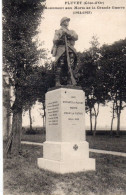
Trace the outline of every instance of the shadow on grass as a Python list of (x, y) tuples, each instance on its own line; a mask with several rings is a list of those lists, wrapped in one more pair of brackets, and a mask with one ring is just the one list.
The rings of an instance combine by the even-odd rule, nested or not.
[[(126, 158), (122, 157), (117, 157), (109, 155), (95, 154), (91, 153), (89, 156), (96, 159), (96, 172), (92, 171), (84, 172), (73, 174), (66, 174), (62, 175), (43, 170), (38, 169), (37, 164), (37, 158), (42, 157), (42, 147), (38, 146), (34, 146), (24, 145), (22, 148), (22, 155), (19, 156), (12, 159), (4, 159), (4, 186), (5, 192), (4, 194), (8, 195), (12, 194), (13, 195), (29, 195), (33, 194), (40, 195), (58, 195), (62, 194), (71, 195), (102, 195), (106, 194), (107, 195), (112, 194), (110, 195), (121, 194), (126, 194)], [(58, 187), (62, 193), (58, 192)]]

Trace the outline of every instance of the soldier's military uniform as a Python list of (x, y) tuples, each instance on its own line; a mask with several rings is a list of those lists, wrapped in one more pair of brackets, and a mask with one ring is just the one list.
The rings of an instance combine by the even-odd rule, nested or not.
[(55, 57), (55, 71), (56, 81), (56, 85), (63, 84), (71, 84), (71, 82), (68, 68), (67, 61), (66, 51), (65, 40), (65, 36), (67, 37), (67, 41), (68, 49), (69, 52), (70, 64), (73, 71), (75, 69), (75, 65), (77, 60), (76, 51), (74, 47), (76, 39), (77, 40), (78, 40), (78, 36), (75, 31), (69, 29), (62, 26), (62, 23), (66, 20), (70, 20), (69, 18), (65, 17), (63, 18), (62, 18), (60, 23), (61, 27), (60, 29), (55, 31), (55, 33), (53, 41), (52, 55)]

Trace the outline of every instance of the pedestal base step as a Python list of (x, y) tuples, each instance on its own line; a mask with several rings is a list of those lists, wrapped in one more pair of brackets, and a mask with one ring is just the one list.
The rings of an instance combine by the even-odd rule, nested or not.
[(95, 159), (90, 158), (83, 160), (68, 161), (67, 162), (57, 161), (41, 158), (38, 158), (38, 167), (42, 169), (48, 170), (54, 172), (63, 174), (66, 173), (73, 173), (86, 171), (91, 170), (95, 170)]

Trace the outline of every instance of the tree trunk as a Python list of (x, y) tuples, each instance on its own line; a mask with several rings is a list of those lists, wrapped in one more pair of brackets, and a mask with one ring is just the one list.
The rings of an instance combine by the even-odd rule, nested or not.
[(29, 114), (30, 126), (30, 130), (32, 130), (32, 123), (31, 110), (31, 106), (29, 109)]
[(120, 98), (119, 105), (117, 105), (117, 128), (116, 135), (119, 136), (120, 132), (120, 122), (121, 110), (122, 104), (122, 100)]
[(110, 135), (112, 135), (113, 129), (113, 123), (114, 119), (115, 107), (115, 102), (113, 102), (112, 112), (112, 116), (111, 125)]
[(45, 116), (43, 116), (43, 126), (45, 129)]
[(119, 136), (120, 134), (120, 118), (121, 112), (119, 108), (119, 113), (117, 115), (117, 128), (116, 135)]
[(13, 112), (13, 116), (12, 127), (12, 135), (11, 133), (12, 138), (9, 150), (10, 154), (17, 155), (21, 152), (21, 139), (22, 123), (22, 110), (18, 111), (20, 112)]
[(45, 102), (43, 102), (43, 109), (44, 113), (43, 118), (43, 126), (45, 129), (46, 124), (45, 126), (46, 119), (46, 115), (45, 106)]
[(114, 117), (112, 115), (111, 126), (110, 135), (114, 134), (113, 133), (113, 123)]
[(97, 118), (99, 113), (99, 105), (101, 104), (98, 103), (97, 111), (95, 107), (94, 108), (95, 120), (94, 129), (93, 134), (95, 137), (96, 133), (97, 122)]
[(21, 140), (22, 124), (22, 105), (21, 92), (22, 92), (20, 87), (16, 87), (15, 98), (14, 105), (13, 103), (12, 109), (13, 113), (12, 126), (12, 130), (8, 140), (6, 152), (6, 154), (10, 153), (12, 155), (18, 155), (21, 151)]
[(90, 130), (92, 134), (92, 109), (90, 107)]
[(96, 135), (96, 131), (97, 121), (97, 115), (95, 115), (95, 121), (93, 134), (95, 136)]

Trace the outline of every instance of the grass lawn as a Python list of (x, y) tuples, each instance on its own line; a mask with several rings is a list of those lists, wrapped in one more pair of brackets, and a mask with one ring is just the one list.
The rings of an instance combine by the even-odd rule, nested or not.
[(66, 174), (62, 175), (38, 169), (37, 164), (37, 158), (42, 157), (42, 147), (38, 146), (22, 145), (22, 154), (17, 159), (17, 157), (6, 159), (4, 161), (4, 194), (7, 195), (49, 195), (126, 195), (126, 158), (108, 155), (97, 154), (91, 153), (90, 156), (96, 159), (96, 172), (92, 171), (85, 172), (73, 174)]
[[(119, 137), (112, 136), (106, 135), (96, 135), (95, 137), (91, 135), (87, 135), (86, 138), (86, 139), (89, 143), (90, 148), (95, 149), (99, 149), (113, 151), (122, 152), (126, 152), (126, 135), (122, 135)], [(22, 137), (22, 141), (26, 141), (37, 142), (41, 143), (45, 141), (45, 133), (44, 135), (42, 134), (29, 135), (23, 134)]]
[(86, 136), (86, 139), (89, 143), (89, 147), (93, 149), (98, 149), (111, 151), (124, 152), (126, 153), (126, 135), (122, 135), (119, 137), (112, 136), (106, 135), (96, 135), (95, 137), (93, 136)]

